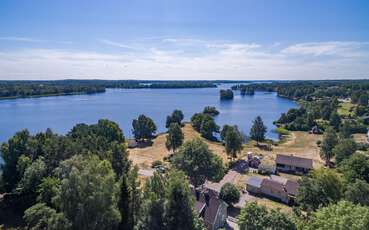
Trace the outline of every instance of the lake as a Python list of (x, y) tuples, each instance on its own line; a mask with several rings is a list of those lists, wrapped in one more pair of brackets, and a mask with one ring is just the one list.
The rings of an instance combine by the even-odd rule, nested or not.
[(164, 132), (166, 118), (175, 108), (184, 111), (185, 118), (187, 122), (194, 113), (202, 111), (205, 106), (214, 106), (221, 112), (215, 119), (217, 124), (221, 126), (225, 124), (236, 125), (246, 134), (248, 135), (253, 119), (260, 114), (268, 128), (267, 138), (277, 139), (278, 135), (274, 131), (273, 121), (279, 118), (280, 114), (291, 108), (297, 107), (296, 103), (290, 100), (278, 97), (276, 93), (256, 92), (254, 96), (240, 96), (239, 91), (235, 91), (235, 98), (231, 101), (219, 101), (219, 88), (229, 88), (231, 85), (222, 85), (217, 88), (187, 89), (108, 89), (105, 93), (90, 95), (61, 96), (7, 100), (0, 100), (0, 142), (4, 142), (18, 131), (26, 128), (32, 133), (43, 131), (48, 127), (59, 134), (66, 134), (76, 123), (96, 123), (99, 118), (106, 118), (117, 122), (123, 130), (126, 137), (132, 137), (131, 126), (132, 120), (142, 113), (153, 119), (158, 127), (158, 132)]

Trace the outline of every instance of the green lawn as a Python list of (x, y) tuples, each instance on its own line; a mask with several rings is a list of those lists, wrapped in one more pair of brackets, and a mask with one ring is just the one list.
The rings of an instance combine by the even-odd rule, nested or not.
[(339, 104), (339, 106), (338, 111), (339, 115), (344, 116), (351, 116), (349, 115), (353, 116), (354, 114), (354, 112), (350, 111), (354, 107), (356, 106), (350, 102), (343, 102)]

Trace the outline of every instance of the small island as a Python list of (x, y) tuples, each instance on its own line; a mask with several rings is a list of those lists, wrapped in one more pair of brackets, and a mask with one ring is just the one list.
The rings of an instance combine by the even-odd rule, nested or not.
[(223, 100), (233, 100), (234, 95), (232, 90), (230, 89), (226, 89), (228, 90), (220, 90), (220, 99)]

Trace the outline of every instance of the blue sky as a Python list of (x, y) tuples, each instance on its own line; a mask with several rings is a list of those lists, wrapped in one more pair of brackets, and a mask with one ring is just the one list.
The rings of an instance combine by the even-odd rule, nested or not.
[(270, 1), (258, 0), (212, 0), (159, 0), (133, 1), (63, 0), (59, 1), (41, 0), (33, 1), (1, 0), (0, 8), (0, 79), (52, 79), (75, 78), (128, 79), (325, 79), (352, 78), (369, 78), (369, 1), (291, 0)]

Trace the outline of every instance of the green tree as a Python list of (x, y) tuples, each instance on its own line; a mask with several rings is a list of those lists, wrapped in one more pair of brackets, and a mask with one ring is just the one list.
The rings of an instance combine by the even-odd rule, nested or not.
[(269, 222), (269, 229), (274, 230), (296, 230), (297, 228), (292, 218), (285, 214), (277, 210), (272, 209), (269, 213), (269, 218), (268, 216)]
[(174, 149), (173, 150), (173, 152), (182, 145), (184, 137), (183, 133), (180, 126), (176, 123), (171, 123), (168, 130), (168, 134), (166, 137), (166, 146), (168, 150)]
[(126, 174), (129, 170), (131, 163), (131, 162), (128, 157), (129, 155), (125, 144), (121, 143), (114, 143), (112, 149), (112, 167), (114, 171), (117, 176), (117, 178), (119, 178), (124, 174)]
[(184, 143), (179, 150), (174, 156), (172, 160), (172, 164), (177, 168), (185, 172), (189, 176), (190, 180), (193, 185), (198, 186), (204, 183), (206, 179), (216, 181), (220, 180), (224, 175), (224, 169), (222, 160), (217, 156), (209, 150), (208, 146), (200, 139), (194, 139)]
[(215, 107), (211, 106), (206, 106), (203, 111), (204, 114), (207, 114), (211, 116), (216, 116), (220, 113), (219, 112)]
[(232, 159), (237, 158), (237, 153), (239, 153), (242, 149), (242, 135), (239, 131), (237, 127), (232, 127), (230, 128), (229, 128), (225, 136), (225, 146), (226, 152)]
[(268, 228), (269, 226), (268, 219), (268, 212), (265, 206), (260, 206), (255, 203), (256, 202), (252, 202), (250, 203), (246, 203), (245, 207), (242, 208), (239, 216), (238, 217), (238, 223), (240, 230), (263, 230)]
[(122, 179), (121, 186), (120, 191), (121, 189), (120, 197), (118, 205), (122, 218), (122, 219), (119, 225), (119, 229), (124, 230), (133, 230), (137, 224), (140, 213), (141, 201), (141, 195), (140, 182), (138, 178), (138, 169), (139, 168), (135, 167), (128, 173), (127, 177), (123, 176)]
[(174, 110), (172, 114), (169, 116), (167, 116), (166, 123), (166, 128), (169, 128), (171, 123), (176, 123), (181, 126), (182, 121), (184, 118), (183, 112), (180, 110)]
[(225, 183), (221, 188), (219, 196), (219, 198), (226, 202), (226, 203), (230, 205), (234, 204), (238, 202), (240, 198), (240, 193), (236, 186), (230, 183)]
[(151, 139), (156, 131), (157, 129), (156, 125), (155, 124), (151, 118), (145, 116), (145, 115), (141, 115), (137, 118), (139, 119), (134, 119), (132, 123), (133, 129), (133, 134), (136, 140), (138, 140), (142, 141), (146, 139)]
[(238, 217), (239, 221), (238, 222), (240, 230), (295, 230), (296, 228), (295, 224), (291, 218), (285, 214), (284, 214), (278, 210), (274, 210), (268, 211), (266, 207), (257, 205), (255, 201), (247, 204), (241, 210), (240, 214)]
[(330, 116), (329, 124), (337, 130), (338, 130), (341, 124), (341, 119), (337, 112), (332, 112)]
[(117, 202), (118, 188), (115, 182), (115, 176), (110, 163), (106, 160), (101, 161), (96, 155), (85, 156), (77, 155), (62, 162), (60, 166), (55, 173), (62, 179), (60, 193), (56, 196), (55, 201), (58, 210), (62, 211), (66, 217), (72, 224), (72, 229), (110, 229), (116, 227), (122, 218), (117, 207)]
[(351, 138), (352, 134), (352, 130), (351, 127), (350, 122), (346, 121), (344, 122), (343, 123), (343, 124), (340, 130), (340, 134), (342, 138)]
[(328, 205), (330, 203), (334, 203), (341, 199), (343, 195), (343, 182), (339, 175), (335, 172), (331, 170), (327, 169), (320, 169), (316, 170), (313, 170), (308, 176), (304, 176), (299, 182), (299, 186), (298, 190), (297, 201), (304, 210), (311, 211), (318, 209), (319, 207)]
[(254, 119), (253, 124), (250, 131), (250, 135), (251, 139), (255, 140), (257, 143), (257, 144), (262, 141), (265, 140), (265, 136), (267, 129), (267, 128), (264, 124), (262, 118), (259, 116), (257, 116), (255, 120)]
[(37, 187), (41, 182), (43, 178), (46, 174), (46, 166), (42, 159), (38, 159), (32, 163), (25, 171), (22, 178), (17, 187), (17, 190), (23, 193), (25, 193), (35, 195)]
[(202, 225), (198, 223), (197, 215), (193, 209), (194, 203), (194, 199), (190, 189), (189, 184), (185, 176), (182, 172), (178, 171), (171, 171), (168, 176), (168, 182), (166, 186), (166, 197), (167, 201), (165, 206), (165, 210), (166, 230), (181, 230), (198, 229), (202, 229)]
[(165, 193), (162, 189), (166, 187), (166, 181), (163, 175), (155, 172), (153, 176), (146, 181), (143, 194), (143, 201), (141, 209), (141, 212), (139, 216), (139, 220), (137, 225), (137, 229), (143, 230), (160, 229), (165, 229), (165, 219), (164, 215), (165, 211)]
[(9, 139), (7, 143), (2, 144), (0, 153), (2, 158), (4, 162), (2, 169), (2, 178), (4, 185), (5, 191), (10, 192), (15, 188), (22, 176), (17, 170), (17, 165), (19, 157), (24, 154), (29, 154), (29, 142), (30, 136), (28, 130), (24, 130), (16, 133), (13, 137)]
[(347, 159), (341, 162), (340, 169), (344, 175), (345, 179), (349, 182), (355, 182), (356, 179), (363, 180), (369, 183), (369, 161), (368, 157), (360, 153), (355, 153)]
[(349, 202), (345, 201), (341, 201), (336, 204), (332, 204), (327, 207), (322, 208), (313, 213), (312, 219), (305, 227), (305, 229), (318, 230), (344, 229), (357, 230), (369, 229), (369, 210), (367, 207), (363, 207), (359, 205), (355, 205)]
[(63, 213), (58, 213), (53, 209), (49, 207), (44, 203), (37, 203), (25, 211), (24, 217), (23, 217), (26, 223), (27, 229), (34, 230), (46, 230), (44, 229), (53, 230), (66, 230), (71, 228), (71, 224), (70, 223), (66, 218)]
[(330, 128), (327, 128), (324, 134), (324, 135), (320, 150), (320, 154), (323, 159), (325, 159), (327, 167), (328, 166), (330, 166), (330, 161), (331, 159), (334, 155), (333, 148), (337, 145), (338, 141), (336, 133), (333, 128), (329, 127)]
[(368, 97), (367, 93), (362, 93), (360, 97), (359, 98), (359, 105), (364, 106), (368, 106)]
[(202, 120), (200, 128), (200, 132), (203, 137), (207, 139), (212, 140), (214, 139), (213, 133), (218, 133), (219, 131), (219, 126), (217, 125), (212, 117), (208, 115), (204, 115)]
[(366, 205), (364, 206), (369, 206), (369, 195), (368, 197), (369, 191), (369, 184), (366, 182), (362, 180), (356, 180), (355, 182), (348, 185), (345, 194), (345, 199), (355, 204)]
[(228, 131), (229, 130), (233, 128), (232, 126), (225, 124), (227, 125), (224, 125), (220, 133), (220, 137), (222, 141), (223, 140), (224, 142), (227, 133)]
[(42, 180), (41, 184), (38, 185), (37, 192), (38, 195), (37, 200), (39, 202), (44, 203), (49, 206), (52, 206), (53, 200), (53, 198), (57, 196), (57, 195), (60, 191), (60, 186), (61, 182), (58, 178), (52, 177), (44, 177)]
[(345, 159), (349, 158), (356, 150), (356, 144), (354, 140), (350, 138), (351, 139), (346, 139), (342, 140), (334, 147), (332, 151), (334, 156), (336, 157), (336, 161), (338, 164), (342, 162)]
[(193, 127), (196, 131), (200, 132), (200, 130), (203, 118), (206, 115), (202, 113), (195, 113), (191, 118), (191, 122)]

